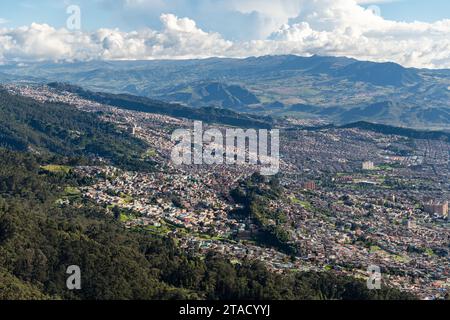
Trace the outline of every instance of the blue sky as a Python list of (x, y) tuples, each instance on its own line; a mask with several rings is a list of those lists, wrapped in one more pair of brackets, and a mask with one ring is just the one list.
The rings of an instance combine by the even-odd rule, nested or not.
[[(104, 60), (181, 59), (217, 57), (243, 57), (273, 54), (320, 55), (346, 56), (362, 60), (396, 62), (405, 66), (428, 68), (450, 68), (450, 0), (62, 0), (1, 0), (0, 5), (0, 63), (11, 61), (83, 60), (100, 59)], [(81, 28), (65, 28), (69, 16), (65, 10), (72, 5), (79, 5), (81, 12)], [(376, 10), (368, 10), (374, 6)]]
[(450, 0), (404, 0), (402, 1), (394, 1), (389, 3), (377, 4), (381, 9), (383, 17), (399, 21), (406, 21), (410, 22), (415, 20), (429, 22), (445, 19), (450, 19)]
[(83, 19), (86, 27), (94, 29), (104, 27), (113, 26), (113, 23), (107, 23), (114, 21), (111, 18), (111, 12), (103, 8), (99, 1), (71, 1), (49, 0), (41, 0), (37, 1), (27, 0), (2, 0), (0, 3), (0, 17), (8, 21), (2, 25), (9, 27), (18, 27), (30, 24), (34, 22), (39, 23), (45, 23), (57, 27), (64, 27), (67, 19), (66, 9), (70, 3), (78, 5), (82, 8), (84, 17)]
[[(34, 22), (50, 24), (55, 27), (64, 27), (67, 17), (65, 10), (69, 4), (75, 4), (81, 6), (83, 17), (83, 29), (92, 30), (105, 27), (110, 28), (118, 28), (128, 31), (145, 27), (158, 28), (160, 24), (159, 19), (160, 14), (165, 13), (165, 8), (160, 8), (156, 6), (146, 7), (138, 12), (132, 10), (126, 11), (121, 4), (122, 0), (80, 0), (76, 1), (46, 0), (1, 0), (0, 5), (0, 18), (7, 20), (2, 25), (8, 27), (17, 27), (30, 24)], [(381, 10), (381, 15), (386, 19), (411, 22), (415, 20), (429, 22), (445, 19), (450, 19), (450, 0), (398, 0), (396, 1), (373, 1)], [(169, 12), (182, 16), (188, 16), (196, 21), (198, 25), (206, 30), (220, 32), (228, 38), (241, 38), (240, 33), (247, 32), (241, 28), (243, 22), (238, 18), (234, 21), (217, 21), (218, 15), (208, 16), (202, 8), (203, 0), (185, 0), (186, 6), (171, 7)], [(367, 7), (372, 4), (365, 3), (361, 5)]]

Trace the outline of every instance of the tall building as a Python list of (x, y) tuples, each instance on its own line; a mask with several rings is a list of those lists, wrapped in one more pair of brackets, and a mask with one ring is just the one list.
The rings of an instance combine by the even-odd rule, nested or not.
[(424, 211), (430, 214), (437, 214), (443, 217), (448, 217), (449, 208), (449, 204), (448, 201), (438, 202), (433, 200), (424, 204)]
[(134, 136), (137, 134), (138, 127), (135, 125), (131, 126), (133, 127), (129, 127), (128, 131), (130, 131), (128, 132)]
[(365, 161), (364, 163), (363, 161), (362, 168), (364, 170), (374, 170), (375, 168), (374, 163), (371, 161)]
[(317, 186), (315, 182), (313, 181), (309, 181), (305, 183), (304, 182), (303, 188), (307, 190), (315, 191), (317, 188)]

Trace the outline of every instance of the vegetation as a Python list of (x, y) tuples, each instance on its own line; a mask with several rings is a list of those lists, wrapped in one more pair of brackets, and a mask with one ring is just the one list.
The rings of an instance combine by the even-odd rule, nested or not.
[(270, 210), (268, 204), (270, 200), (275, 200), (281, 197), (282, 194), (278, 179), (276, 177), (267, 182), (265, 178), (256, 172), (252, 177), (242, 182), (239, 187), (231, 192), (231, 195), (236, 202), (244, 205), (244, 209), (239, 214), (243, 216), (252, 218), (259, 227), (261, 231), (256, 240), (261, 244), (275, 247), (280, 250), (288, 254), (294, 254), (298, 252), (298, 248), (296, 248), (290, 244), (290, 237), (283, 227), (283, 224), (286, 223), (286, 218), (283, 212), (279, 211)]
[(380, 133), (387, 135), (396, 135), (416, 139), (438, 140), (450, 141), (450, 133), (441, 131), (433, 131), (417, 130), (408, 128), (404, 128), (386, 125), (380, 124), (376, 124), (362, 121), (342, 126), (342, 128), (356, 128), (375, 132)]
[(56, 172), (69, 173), (71, 169), (71, 167), (70, 166), (56, 165), (44, 165), (46, 166), (42, 166), (42, 169), (47, 171), (50, 172)]
[[(12, 95), (0, 89), (0, 147), (21, 151), (32, 151), (36, 153), (69, 157), (73, 159), (78, 158), (75, 162), (80, 163), (93, 160), (99, 157), (103, 158), (118, 166), (128, 169), (150, 170), (154, 165), (149, 161), (142, 161), (141, 156), (149, 147), (140, 140), (133, 137), (128, 132), (122, 132), (112, 124), (102, 121), (97, 114), (80, 111), (68, 105), (47, 103), (43, 104), (31, 99)], [(48, 166), (43, 168), (50, 171), (65, 171), (69, 168), (60, 164), (52, 163)]]
[[(362, 282), (328, 273), (302, 273), (279, 275), (270, 272), (260, 263), (252, 261), (230, 262), (219, 255), (211, 253), (204, 257), (179, 250), (174, 239), (144, 228), (132, 230), (125, 229), (122, 221), (127, 221), (128, 213), (113, 208), (113, 215), (109, 210), (80, 196), (80, 187), (92, 182), (90, 178), (80, 178), (73, 171), (72, 166), (96, 163), (99, 157), (126, 169), (151, 170), (153, 164), (140, 158), (150, 147), (110, 124), (102, 121), (98, 115), (80, 111), (67, 105), (55, 104), (42, 104), (30, 99), (13, 96), (4, 91), (0, 92), (0, 299), (274, 299), (400, 299), (412, 297), (387, 288), (376, 292), (368, 291)], [(264, 202), (280, 196), (279, 187), (275, 178), (266, 185), (259, 175), (254, 177), (243, 190), (242, 198), (250, 212), (259, 222), (269, 242), (287, 246), (282, 230), (271, 224), (268, 220), (283, 221), (283, 214), (264, 211)], [(82, 289), (77, 291), (66, 289), (67, 269), (71, 264), (81, 266)], [(117, 98), (120, 103), (133, 107), (137, 101)], [(133, 201), (130, 197), (124, 194), (123, 201)]]
[(260, 117), (247, 114), (241, 114), (230, 110), (211, 107), (199, 108), (192, 108), (177, 104), (172, 104), (160, 101), (153, 100), (148, 98), (124, 94), (119, 95), (107, 93), (98, 93), (85, 90), (79, 87), (66, 84), (56, 83), (52, 83), (48, 86), (58, 89), (78, 94), (79, 96), (90, 100), (124, 109), (179, 117), (211, 123), (220, 123), (233, 126), (270, 129), (273, 120), (269, 117)]
[[(54, 201), (66, 191), (69, 184), (72, 189), (85, 183), (69, 172), (50, 172), (42, 169), (38, 157), (27, 153), (20, 153), (0, 149), (0, 299), (403, 299), (412, 297), (387, 288), (376, 292), (366, 290), (365, 283), (349, 278), (336, 276), (330, 273), (301, 273), (285, 275), (272, 274), (260, 263), (250, 261), (234, 264), (213, 253), (207, 255), (204, 259), (181, 252), (173, 239), (156, 235), (150, 232), (125, 230), (119, 220), (109, 215), (105, 209), (83, 199), (81, 205), (57, 205)], [(82, 290), (70, 291), (66, 289), (66, 268), (70, 265), (79, 265), (82, 272)]]

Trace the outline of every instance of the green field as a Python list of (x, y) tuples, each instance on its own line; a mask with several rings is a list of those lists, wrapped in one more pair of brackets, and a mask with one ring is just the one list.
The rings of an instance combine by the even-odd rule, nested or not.
[(65, 174), (69, 173), (72, 168), (70, 166), (58, 165), (48, 165), (40, 167), (47, 172), (56, 173), (65, 173)]
[(153, 158), (157, 156), (157, 152), (153, 149), (148, 149), (143, 155), (142, 157), (145, 159)]
[(127, 204), (129, 204), (133, 202), (134, 200), (135, 199), (131, 196), (124, 193), (121, 193), (120, 196), (121, 200), (122, 198), (122, 203)]
[(67, 186), (64, 190), (65, 195), (70, 197), (73, 196), (77, 196), (81, 194), (80, 190), (78, 188)]

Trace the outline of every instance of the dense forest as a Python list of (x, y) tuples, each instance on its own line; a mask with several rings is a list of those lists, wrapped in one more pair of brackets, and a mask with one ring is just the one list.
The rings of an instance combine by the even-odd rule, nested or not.
[[(72, 172), (70, 165), (98, 164), (98, 156), (113, 164), (126, 169), (152, 170), (152, 164), (140, 159), (147, 147), (144, 143), (100, 119), (96, 114), (83, 112), (63, 104), (42, 104), (30, 99), (11, 95), (4, 91), (0, 91), (0, 299), (404, 299), (413, 297), (388, 288), (376, 292), (367, 290), (364, 282), (330, 273), (296, 273), (281, 275), (271, 273), (261, 263), (250, 261), (234, 264), (218, 254), (211, 253), (204, 257), (181, 251), (177, 246), (177, 241), (169, 236), (159, 236), (136, 230), (129, 230), (105, 208), (84, 198), (68, 204), (61, 200), (70, 188), (76, 188), (91, 183), (88, 178), (81, 179)], [(82, 274), (82, 289), (77, 291), (66, 289), (67, 269), (71, 264), (80, 266)], [(261, 193), (265, 197), (277, 197), (277, 183), (273, 181), (270, 188)], [(259, 214), (261, 226), (265, 226), (265, 212), (255, 205), (252, 214)], [(48, 170), (46, 164), (66, 165), (63, 170)], [(277, 240), (282, 234), (266, 229)], [(260, 193), (257, 182), (253, 181), (255, 194)]]
[(151, 169), (152, 165), (148, 160), (144, 161), (141, 157), (149, 147), (144, 142), (132, 136), (127, 132), (122, 131), (112, 124), (101, 120), (97, 114), (80, 111), (68, 105), (48, 103), (41, 103), (28, 98), (12, 95), (0, 88), (0, 147), (21, 151), (32, 151), (36, 153), (52, 154), (62, 156), (92, 159), (100, 157), (118, 166), (129, 169)]
[[(41, 159), (33, 155), (0, 149), (0, 299), (388, 299), (403, 299), (412, 297), (388, 288), (376, 292), (367, 290), (364, 283), (351, 278), (337, 276), (331, 273), (299, 273), (287, 275), (272, 274), (260, 263), (249, 261), (234, 265), (222, 257), (212, 253), (203, 258), (180, 251), (171, 237), (160, 237), (142, 232), (127, 230), (103, 208), (83, 199), (83, 205), (61, 205), (56, 201), (67, 186), (78, 186), (86, 183), (69, 171), (52, 173), (42, 169), (40, 163)], [(82, 290), (70, 291), (66, 289), (66, 268), (70, 265), (79, 265), (82, 271)]]
[(236, 203), (243, 205), (242, 209), (236, 211), (237, 216), (243, 218), (250, 218), (258, 225), (260, 230), (254, 238), (259, 244), (274, 247), (283, 252), (290, 255), (296, 255), (300, 249), (290, 243), (290, 237), (283, 227), (283, 223), (287, 221), (286, 215), (281, 211), (270, 210), (268, 205), (270, 201), (279, 199), (283, 196), (281, 187), (277, 176), (268, 180), (262, 175), (257, 173), (240, 182), (239, 186), (229, 193)]

